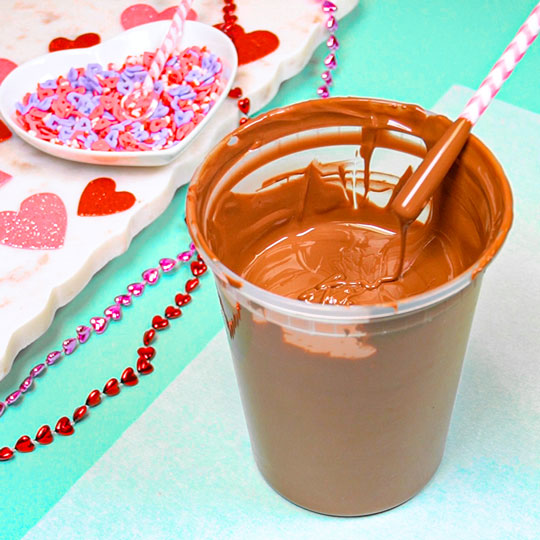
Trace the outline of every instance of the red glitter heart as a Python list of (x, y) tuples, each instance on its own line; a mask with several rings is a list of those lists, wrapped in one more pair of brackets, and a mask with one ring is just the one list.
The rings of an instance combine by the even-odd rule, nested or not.
[(91, 47), (100, 43), (101, 39), (98, 33), (87, 33), (80, 35), (73, 40), (63, 37), (58, 37), (52, 40), (49, 44), (49, 52), (54, 52), (62, 50), (71, 49), (84, 48)]
[(10, 72), (17, 67), (17, 64), (9, 60), (4, 58), (0, 58), (0, 84)]
[(238, 65), (243, 65), (254, 61), (260, 59), (276, 50), (280, 46), (279, 38), (272, 32), (264, 30), (259, 30), (248, 33), (245, 32), (242, 26), (234, 24), (227, 30), (227, 35), (231, 38), (237, 50), (238, 56)]
[(181, 316), (182, 315), (182, 311), (178, 308), (173, 306), (168, 306), (165, 311), (165, 316), (169, 319), (175, 319)]
[(48, 425), (43, 425), (38, 431), (35, 438), (38, 443), (42, 445), (47, 445), (52, 443), (53, 441), (53, 435), (51, 429)]
[(0, 449), (0, 461), (5, 461), (9, 460), (14, 456), (14, 452), (8, 447), (4, 447)]
[(12, 134), (11, 132), (6, 125), (1, 119), (0, 121), (0, 143), (5, 141), (11, 138)]
[[(135, 4), (125, 9), (121, 15), (121, 24), (125, 30), (144, 24), (155, 21), (172, 19), (176, 11), (178, 6), (172, 6), (166, 9), (161, 12), (157, 12), (151, 5), (145, 4)], [(197, 13), (192, 9), (189, 9), (187, 16), (187, 20), (197, 20)]]
[(91, 407), (95, 407), (101, 403), (101, 394), (99, 390), (95, 389), (89, 394), (87, 399), (85, 404)]
[(128, 191), (120, 192), (115, 191), (116, 185), (115, 181), (110, 178), (105, 177), (101, 177), (93, 180), (86, 186), (80, 198), (77, 212), (79, 216), (103, 216), (113, 214), (127, 210), (134, 205), (136, 200), (134, 195)]
[(199, 261), (193, 261), (191, 264), (191, 271), (193, 275), (197, 277), (203, 274), (207, 271), (207, 267), (205, 263), (203, 261), (197, 260)]
[(74, 422), (78, 422), (82, 420), (86, 415), (88, 411), (88, 407), (85, 405), (76, 408), (73, 415), (73, 420)]
[(64, 416), (64, 417), (60, 418), (56, 425), (55, 430), (59, 435), (66, 436), (71, 436), (74, 432), (74, 428), (70, 421), (68, 417)]
[(150, 360), (155, 356), (155, 349), (152, 347), (142, 347), (137, 350), (137, 352), (139, 356), (144, 358)]
[(106, 384), (102, 392), (108, 396), (114, 396), (119, 394), (120, 393), (120, 389), (118, 380), (115, 378), (111, 378)]
[(149, 329), (144, 333), (143, 338), (143, 343), (147, 346), (154, 340), (156, 333), (154, 329)]
[(156, 315), (152, 320), (152, 325), (154, 329), (159, 330), (165, 329), (169, 324), (168, 320), (167, 320), (162, 317), (158, 315)]
[(186, 282), (185, 289), (187, 293), (189, 293), (193, 291), (199, 284), (199, 282), (198, 278), (194, 277), (196, 278), (191, 279)]
[(139, 383), (138, 382), (138, 378), (135, 373), (133, 369), (134, 368), (128, 367), (123, 372), (121, 377), (121, 381), (124, 385), (129, 386), (134, 386)]
[(24, 435), (19, 438), (15, 446), (15, 448), (18, 452), (23, 453), (27, 453), (31, 452), (35, 449), (35, 445), (34, 444), (29, 436)]
[(249, 98), (246, 97), (241, 99), (237, 102), (238, 107), (242, 113), (247, 114), (249, 113), (250, 107), (250, 102)]
[(152, 373), (154, 369), (153, 365), (149, 361), (144, 358), (139, 358), (137, 362), (137, 370), (140, 374), (145, 375)]
[(192, 297), (188, 294), (186, 294), (178, 293), (175, 297), (175, 303), (180, 307), (184, 306), (190, 302)]

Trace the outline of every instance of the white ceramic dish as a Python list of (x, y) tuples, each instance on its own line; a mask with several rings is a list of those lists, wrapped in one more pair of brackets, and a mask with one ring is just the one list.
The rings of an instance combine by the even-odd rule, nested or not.
[(19, 66), (8, 75), (0, 87), (0, 113), (12, 131), (28, 143), (42, 151), (61, 158), (84, 163), (121, 166), (161, 166), (171, 162), (188, 146), (215, 113), (226, 98), (236, 74), (237, 66), (237, 54), (234, 45), (224, 33), (211, 26), (193, 21), (186, 21), (181, 48), (192, 46), (206, 46), (223, 61), (224, 90), (215, 104), (206, 116), (188, 136), (175, 146), (162, 150), (110, 152), (76, 149), (42, 140), (33, 136), (19, 126), (14, 119), (16, 103), (21, 100), (25, 92), (34, 92), (38, 83), (67, 73), (71, 67), (82, 67), (94, 61), (104, 65), (110, 62), (122, 62), (127, 56), (140, 54), (157, 49), (168, 29), (170, 21), (160, 21), (136, 27), (93, 47), (55, 52), (34, 59)]

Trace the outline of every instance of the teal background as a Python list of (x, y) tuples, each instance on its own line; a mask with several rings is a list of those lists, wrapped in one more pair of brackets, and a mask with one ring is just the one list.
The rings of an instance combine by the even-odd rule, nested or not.
[[(363, 1), (340, 25), (337, 35), (340, 43), (334, 95), (374, 96), (417, 103), (429, 109), (454, 83), (476, 88), (536, 3), (532, 1), (415, 1)], [(0, 504), (0, 539), (20, 537), (46, 513), (84, 472), (102, 455), (221, 328), (221, 318), (211, 277), (207, 276), (184, 315), (160, 335), (154, 373), (133, 389), (126, 389), (91, 413), (92, 418), (77, 425), (77, 436), (57, 440), (54, 444), (0, 466), (0, 486), (3, 494)], [(21, 434), (34, 435), (41, 424), (51, 424), (83, 402), (91, 388), (101, 388), (108, 378), (120, 375), (123, 368), (134, 363), (142, 334), (149, 326), (152, 316), (174, 301), (174, 293), (182, 288), (188, 272), (182, 271), (162, 279), (166, 282), (148, 290), (133, 306), (124, 310), (124, 321), (113, 325), (104, 336), (93, 336), (89, 343), (51, 369), (51, 373), (37, 383), (39, 391), (29, 393), (21, 405), (12, 409), (0, 421), (0, 445), (13, 444)], [(189, 239), (183, 222), (184, 187), (176, 195), (168, 210), (153, 224), (135, 238), (128, 250), (98, 273), (75, 300), (59, 311), (47, 333), (20, 354), (10, 375), (0, 383), (0, 395), (4, 396), (13, 391), (29, 369), (74, 332), (75, 327), (102, 311), (131, 282), (138, 280), (143, 269), (155, 265), (162, 256), (174, 256), (185, 249)], [(540, 44), (536, 43), (497, 97), (536, 112), (540, 112)], [(283, 85), (278, 95), (267, 109), (314, 97), (326, 49), (321, 46), (301, 75)]]

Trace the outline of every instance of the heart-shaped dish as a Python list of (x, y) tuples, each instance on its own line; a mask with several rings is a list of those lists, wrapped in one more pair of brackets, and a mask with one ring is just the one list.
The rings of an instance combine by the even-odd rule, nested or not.
[(121, 166), (161, 166), (173, 161), (190, 143), (210, 120), (227, 96), (235, 77), (238, 63), (236, 50), (230, 39), (222, 32), (211, 26), (192, 21), (186, 21), (180, 49), (192, 46), (205, 46), (219, 57), (223, 64), (223, 75), (224, 89), (216, 102), (202, 121), (196, 126), (194, 130), (175, 146), (160, 150), (111, 152), (77, 149), (49, 142), (35, 137), (20, 127), (14, 120), (16, 103), (21, 100), (26, 92), (33, 92), (39, 83), (66, 73), (73, 67), (82, 67), (94, 62), (104, 65), (110, 62), (122, 63), (127, 57), (158, 49), (170, 25), (170, 21), (158, 21), (133, 28), (109, 40), (90, 48), (59, 51), (36, 58), (18, 67), (8, 75), (0, 86), (0, 114), (11, 130), (28, 143), (45, 152), (60, 158), (86, 163)]

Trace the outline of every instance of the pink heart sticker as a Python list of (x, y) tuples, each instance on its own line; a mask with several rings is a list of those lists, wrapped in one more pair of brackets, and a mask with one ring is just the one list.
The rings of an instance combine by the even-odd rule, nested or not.
[(12, 247), (26, 249), (38, 249), (42, 250), (57, 249), (63, 247), (67, 224), (67, 213), (63, 202), (58, 196), (52, 193), (39, 193), (29, 197), (22, 202), (19, 211), (6, 211), (0, 212), (0, 243)]
[(5, 172), (0, 170), (0, 187), (8, 182), (8, 181), (12, 179), (12, 176), (9, 174)]
[[(151, 22), (163, 20), (171, 20), (178, 6), (172, 6), (160, 12), (150, 5), (140, 3), (142, 4), (135, 4), (125, 9), (121, 15), (121, 24), (125, 30), (144, 24)], [(197, 20), (197, 13), (192, 9), (190, 9), (187, 16), (187, 20)]]

